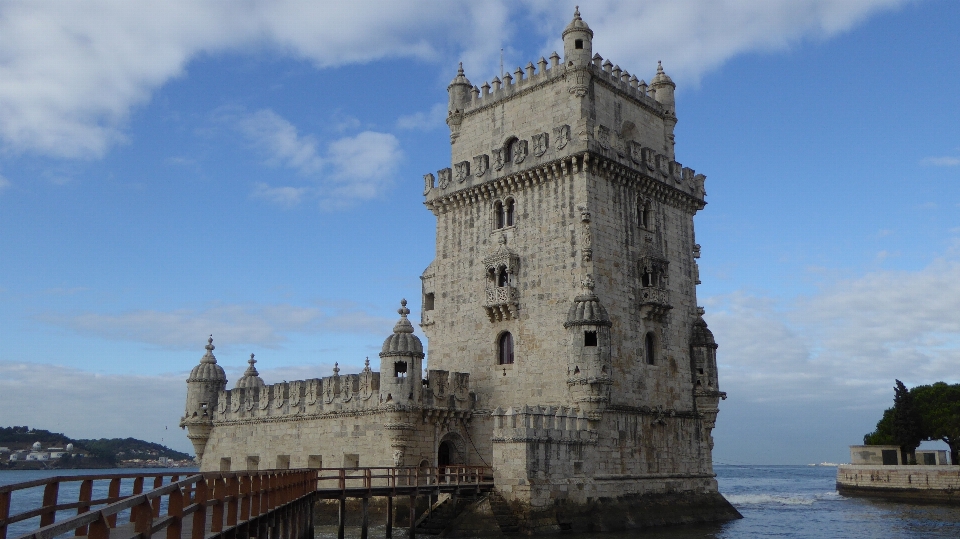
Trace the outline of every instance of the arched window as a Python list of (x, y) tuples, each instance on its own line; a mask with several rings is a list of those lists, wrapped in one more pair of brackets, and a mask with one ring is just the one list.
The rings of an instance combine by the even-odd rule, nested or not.
[(503, 147), (504, 163), (508, 164), (512, 162), (514, 157), (514, 143), (518, 140), (516, 137), (512, 137), (506, 141)]
[(514, 364), (514, 345), (512, 335), (508, 332), (503, 332), (499, 338), (498, 347), (498, 364)]
[(648, 332), (645, 336), (645, 341), (644, 352), (645, 360), (648, 365), (654, 365), (656, 362), (656, 346), (655, 337), (653, 332)]
[(505, 216), (503, 203), (500, 201), (496, 201), (494, 208), (495, 217), (496, 229), (502, 229), (505, 225)]
[(509, 275), (505, 266), (501, 266), (498, 271), (497, 278), (497, 287), (504, 287), (509, 285)]
[(515, 219), (515, 203), (513, 199), (507, 199), (505, 203), (505, 207), (504, 211), (505, 217), (505, 226), (513, 226)]
[(637, 220), (639, 228), (646, 228), (646, 211), (645, 204), (643, 199), (638, 198), (637, 203)]

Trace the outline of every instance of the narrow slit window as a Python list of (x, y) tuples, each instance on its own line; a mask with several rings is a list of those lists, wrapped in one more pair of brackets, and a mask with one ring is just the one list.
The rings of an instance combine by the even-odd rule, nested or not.
[(513, 226), (515, 219), (515, 205), (514, 200), (508, 199), (505, 205), (505, 226)]
[(511, 333), (505, 332), (500, 336), (498, 346), (498, 364), (514, 364), (514, 345)]
[(428, 311), (434, 309), (434, 305), (435, 297), (434, 293), (428, 293), (424, 295), (424, 304), (423, 308)]
[(497, 201), (494, 206), (496, 229), (500, 229), (505, 226), (505, 222), (504, 207), (502, 202)]
[(645, 360), (648, 365), (654, 365), (656, 361), (655, 338), (653, 332), (648, 332), (645, 337)]

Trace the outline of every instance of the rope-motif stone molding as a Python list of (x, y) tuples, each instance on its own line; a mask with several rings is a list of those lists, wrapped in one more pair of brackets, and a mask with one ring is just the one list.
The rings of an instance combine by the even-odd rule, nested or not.
[[(606, 407), (605, 413), (609, 413), (613, 412), (656, 417), (660, 415), (661, 411), (657, 407), (641, 406), (634, 406), (611, 404)], [(701, 419), (701, 415), (694, 411), (684, 411), (665, 408), (662, 408), (662, 413), (665, 418)]]
[[(493, 180), (439, 196), (424, 203), (436, 216), (456, 208), (460, 208), (506, 196), (534, 186), (588, 170), (591, 173), (615, 183), (631, 186), (662, 203), (673, 205), (694, 213), (704, 208), (706, 204), (704, 200), (667, 184), (660, 179), (592, 151), (586, 151), (565, 157)], [(698, 185), (702, 184), (703, 175), (694, 173), (691, 169), (684, 168), (682, 172)]]
[(604, 481), (626, 481), (650, 479), (713, 479), (717, 474), (701, 473), (646, 473), (644, 474), (601, 474), (591, 477), (595, 480)]

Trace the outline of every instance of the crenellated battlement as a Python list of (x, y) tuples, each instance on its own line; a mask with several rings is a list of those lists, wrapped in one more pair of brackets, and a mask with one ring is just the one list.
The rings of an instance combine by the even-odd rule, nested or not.
[(253, 420), (267, 418), (298, 418), (330, 414), (387, 412), (398, 408), (431, 410), (468, 411), (473, 409), (477, 397), (470, 392), (469, 373), (429, 370), (427, 377), (423, 380), (419, 403), (399, 404), (387, 395), (381, 393), (381, 373), (370, 369), (368, 360), (366, 367), (358, 374), (340, 374), (336, 363), (333, 376), (278, 383), (256, 387), (239, 387), (220, 391), (214, 423)]
[(492, 412), (493, 422), (493, 443), (541, 442), (548, 441), (555, 443), (597, 443), (597, 432), (590, 428), (590, 417), (582, 410), (564, 406), (533, 406), (525, 405), (521, 407), (510, 407), (505, 411), (499, 406)]

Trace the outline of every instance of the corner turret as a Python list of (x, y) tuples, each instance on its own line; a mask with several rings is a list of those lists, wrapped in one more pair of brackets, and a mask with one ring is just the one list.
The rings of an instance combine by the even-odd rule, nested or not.
[(213, 339), (211, 334), (205, 347), (206, 352), (198, 365), (193, 368), (187, 380), (187, 397), (185, 414), (180, 423), (180, 427), (187, 429), (189, 438), (194, 446), (197, 463), (201, 460), (213, 424), (213, 411), (218, 408), (218, 393), (226, 388), (227, 380), (223, 368), (219, 366), (213, 353), (215, 347), (212, 343)]
[(579, 7), (577, 6), (572, 20), (565, 29), (562, 34), (564, 46), (564, 63), (568, 66), (586, 66), (591, 62), (592, 56), (592, 44), (593, 32), (585, 22), (580, 17)]
[(401, 315), (393, 329), (393, 333), (384, 341), (380, 355), (381, 361), (380, 371), (381, 375), (380, 395), (382, 403), (388, 405), (408, 405), (419, 402), (422, 389), (422, 361), (424, 357), (422, 344), (419, 338), (413, 334), (414, 329), (407, 316), (411, 311), (406, 307), (407, 302), (404, 298), (397, 312)]
[(649, 87), (654, 93), (654, 99), (660, 103), (664, 107), (666, 114), (664, 121), (664, 147), (665, 153), (671, 160), (675, 158), (675, 140), (674, 131), (677, 121), (674, 95), (676, 86), (670, 77), (663, 70), (662, 63), (658, 61), (657, 73), (651, 82)]
[(237, 381), (236, 388), (261, 388), (265, 386), (265, 384), (254, 365), (258, 361), (254, 359), (255, 356), (252, 352), (248, 361), (249, 366), (245, 371), (242, 377)]

